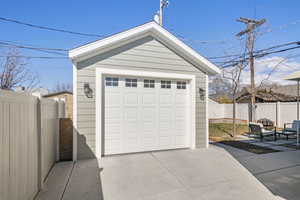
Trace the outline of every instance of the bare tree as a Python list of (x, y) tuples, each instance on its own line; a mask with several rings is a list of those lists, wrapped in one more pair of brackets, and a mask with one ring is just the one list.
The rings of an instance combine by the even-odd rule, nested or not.
[(68, 91), (71, 92), (73, 91), (73, 85), (70, 83), (65, 83), (57, 82), (53, 89), (51, 90), (54, 92)]
[(231, 90), (233, 106), (233, 124), (232, 122), (233, 128), (233, 132), (232, 137), (235, 137), (236, 135), (236, 100), (238, 92), (241, 88), (240, 89), (241, 83), (241, 77), (242, 73), (247, 66), (247, 64), (243, 61), (241, 61), (241, 62), (230, 68), (226, 69), (223, 70), (223, 77), (226, 79), (231, 81)]
[(231, 89), (231, 82), (228, 80), (223, 78), (222, 75), (216, 75), (211, 79), (209, 84), (210, 92), (210, 96), (216, 99), (220, 98), (221, 97), (227, 97), (230, 99), (232, 98)]
[(12, 49), (11, 48), (4, 59), (2, 64), (0, 64), (0, 89), (14, 90), (17, 87), (23, 86), (21, 87), (31, 88), (35, 87), (39, 82), (38, 75), (32, 71), (27, 67), (27, 64), (24, 59), (20, 56), (20, 51), (16, 48)]

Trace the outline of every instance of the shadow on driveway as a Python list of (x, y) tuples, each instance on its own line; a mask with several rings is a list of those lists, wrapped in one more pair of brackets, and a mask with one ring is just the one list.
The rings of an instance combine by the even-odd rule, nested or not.
[(212, 147), (223, 148), (228, 152), (238, 161), (275, 195), (279, 196), (288, 200), (299, 200), (300, 194), (300, 151), (295, 151), (295, 150), (264, 154), (260, 155), (248, 152), (225, 145), (217, 145), (211, 144)]
[(72, 161), (66, 162), (60, 162), (55, 165), (51, 171), (44, 185), (43, 190), (39, 194), (36, 199), (43, 200), (104, 200), (103, 193), (101, 175), (102, 170), (99, 166), (94, 154), (87, 144), (84, 136), (78, 134), (78, 146), (79, 154), (78, 161), (74, 163)]

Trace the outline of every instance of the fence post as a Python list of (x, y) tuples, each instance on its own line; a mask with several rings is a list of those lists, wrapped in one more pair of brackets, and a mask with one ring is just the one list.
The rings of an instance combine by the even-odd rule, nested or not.
[(57, 108), (57, 112), (56, 127), (56, 161), (59, 161), (60, 157), (59, 159), (60, 156), (59, 155), (60, 148), (59, 150), (59, 142), (60, 144), (59, 137), (60, 128), (59, 125), (60, 127), (61, 109), (61, 101), (59, 98), (56, 102)]
[(36, 109), (37, 113), (36, 113), (37, 131), (37, 135), (38, 153), (38, 177), (37, 175), (38, 181), (38, 188), (40, 191), (43, 187), (42, 167), (42, 133), (41, 129), (42, 129), (41, 109), (41, 101), (40, 96), (36, 96), (38, 97), (37, 100)]
[(281, 126), (281, 122), (280, 113), (281, 115), (280, 110), (281, 110), (280, 107), (280, 102), (276, 102), (276, 125), (277, 127)]

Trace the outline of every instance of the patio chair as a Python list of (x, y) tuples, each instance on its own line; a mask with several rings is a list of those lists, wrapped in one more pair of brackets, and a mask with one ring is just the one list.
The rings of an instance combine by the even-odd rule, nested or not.
[(274, 141), (278, 140), (277, 139), (276, 132), (276, 127), (275, 130), (268, 130), (264, 129), (263, 125), (261, 123), (257, 123), (251, 122), (249, 123), (250, 133), (251, 134), (255, 136), (258, 136), (262, 142), (264, 137), (268, 137), (272, 136), (274, 137)]
[(295, 120), (291, 123), (285, 123), (284, 125), (284, 129), (278, 134), (286, 136), (287, 141), (289, 137), (291, 135), (296, 135), (297, 133), (297, 127), (298, 129), (298, 134), (300, 131), (300, 120)]

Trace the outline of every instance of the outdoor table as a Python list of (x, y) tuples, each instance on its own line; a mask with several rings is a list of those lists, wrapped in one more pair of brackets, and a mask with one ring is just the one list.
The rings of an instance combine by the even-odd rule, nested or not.
[(291, 135), (296, 135), (297, 139), (297, 147), (299, 144), (299, 133), (298, 132), (288, 131), (276, 131), (276, 134), (283, 135), (287, 137), (287, 141), (288, 140), (288, 136)]

